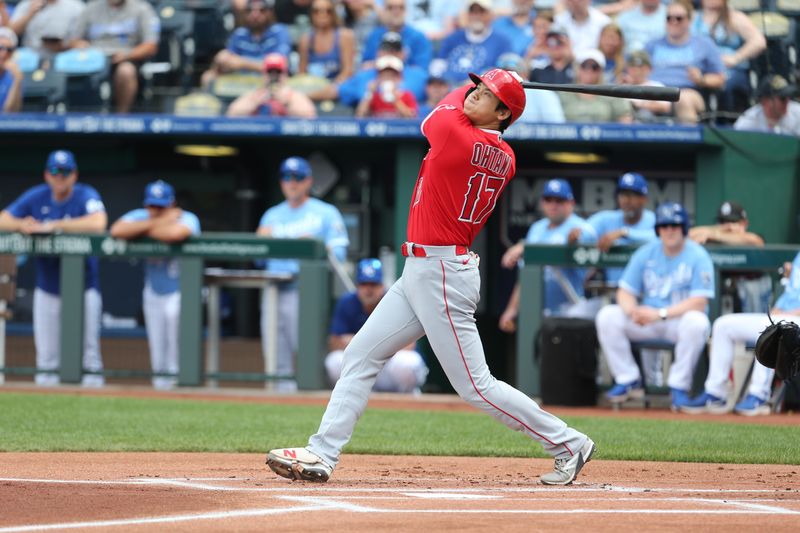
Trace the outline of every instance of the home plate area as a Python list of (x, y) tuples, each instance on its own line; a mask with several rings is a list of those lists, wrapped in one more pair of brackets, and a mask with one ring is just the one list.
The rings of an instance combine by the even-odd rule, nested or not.
[[(254, 455), (233, 454), (6, 454), (17, 477), (0, 472), (0, 532), (83, 529), (117, 531), (352, 531), (512, 531), (557, 530), (613, 531), (636, 529), (651, 531), (685, 530), (704, 531), (727, 529), (746, 530), (795, 531), (800, 519), (800, 486), (797, 467), (782, 465), (719, 465), (675, 463), (592, 461), (575, 484), (565, 487), (540, 486), (530, 472), (545, 469), (553, 463), (539, 459), (439, 458), (412, 457), (347, 456), (327, 484), (293, 482), (274, 476), (265, 468), (253, 468)], [(140, 459), (139, 474), (111, 478), (108, 457)], [(162, 463), (165, 471), (181, 469), (167, 462), (172, 455), (185, 467), (196, 461), (198, 475), (151, 474), (152, 466)], [(58, 468), (52, 463), (44, 468), (40, 459), (50, 456), (68, 456), (61, 478), (53, 475)], [(87, 460), (83, 477), (72, 462), (79, 456), (97, 457), (97, 461)], [(31, 466), (22, 460), (26, 455), (39, 466)], [(489, 460), (494, 467), (484, 468)]]

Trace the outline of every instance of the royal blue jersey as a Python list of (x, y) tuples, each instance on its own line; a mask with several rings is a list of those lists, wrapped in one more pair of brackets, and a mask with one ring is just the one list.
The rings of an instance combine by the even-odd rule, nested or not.
[(639, 298), (642, 305), (658, 308), (671, 306), (691, 297), (704, 297), (712, 300), (715, 296), (714, 279), (714, 267), (710, 256), (703, 246), (686, 238), (682, 251), (675, 256), (667, 256), (664, 252), (661, 240), (657, 239), (641, 246), (630, 259), (619, 282), (619, 286)]
[[(145, 284), (151, 288), (156, 294), (168, 294), (179, 290), (179, 262), (176, 258), (162, 257), (146, 258), (145, 267)], [(192, 235), (200, 234), (200, 223), (198, 217), (193, 213), (183, 210), (179, 222), (190, 229)], [(146, 220), (150, 218), (149, 212), (142, 207), (131, 211), (122, 216), (121, 220), (131, 222)]]
[(447, 66), (445, 77), (451, 84), (458, 85), (470, 79), (467, 75), (471, 72), (480, 74), (496, 66), (498, 58), (503, 54), (512, 51), (512, 46), (510, 41), (506, 36), (494, 31), (483, 41), (479, 43), (472, 43), (466, 35), (466, 31), (462, 29), (454, 32), (445, 38), (441, 44), (437, 57), (446, 60)]
[(336, 303), (331, 321), (329, 334), (334, 335), (356, 334), (365, 323), (369, 315), (360, 301), (356, 292), (351, 292), (342, 296)]
[[(430, 40), (426, 38), (423, 33), (406, 24), (399, 32), (402, 38), (403, 48), (405, 57), (404, 62), (404, 66), (414, 65), (423, 69), (427, 69), (432, 58), (433, 52), (433, 48)], [(368, 35), (364, 47), (362, 61), (371, 61), (376, 59), (378, 49), (384, 35), (389, 30), (384, 26), (378, 26)]]
[[(46, 184), (38, 185), (29, 189), (5, 209), (14, 217), (21, 218), (30, 216), (38, 221), (43, 222), (80, 217), (98, 212), (104, 212), (105, 208), (99, 194), (92, 186), (76, 183), (69, 198), (62, 202), (54, 200), (50, 187)], [(55, 295), (60, 295), (60, 259), (56, 257), (36, 257), (36, 287)], [(86, 268), (85, 287), (99, 289), (98, 258), (89, 256), (86, 261)]]

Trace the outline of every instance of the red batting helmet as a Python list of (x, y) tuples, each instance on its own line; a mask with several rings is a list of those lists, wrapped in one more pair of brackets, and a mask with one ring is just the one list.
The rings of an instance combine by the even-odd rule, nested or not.
[(498, 68), (494, 68), (486, 72), (483, 76), (479, 76), (473, 73), (469, 73), (469, 76), (476, 85), (481, 82), (511, 111), (511, 123), (517, 120), (523, 112), (526, 102), (525, 93), (521, 83), (521, 78), (515, 73)]

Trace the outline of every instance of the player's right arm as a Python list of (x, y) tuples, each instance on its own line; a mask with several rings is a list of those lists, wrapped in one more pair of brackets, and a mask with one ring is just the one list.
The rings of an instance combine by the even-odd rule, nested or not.
[(16, 217), (7, 210), (3, 210), (0, 214), (0, 231), (15, 232), (20, 232), (25, 233), (26, 226), (31, 226), (37, 224), (36, 220), (29, 216), (25, 217)]
[(447, 140), (455, 125), (455, 121), (462, 120), (469, 124), (469, 120), (463, 112), (463, 102), (469, 87), (464, 86), (449, 93), (433, 110), (423, 121), (420, 127), (423, 134), (428, 140), (433, 150), (437, 148), (445, 145)]

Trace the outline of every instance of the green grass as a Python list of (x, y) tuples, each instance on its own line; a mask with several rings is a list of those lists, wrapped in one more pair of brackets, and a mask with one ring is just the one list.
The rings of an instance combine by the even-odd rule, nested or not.
[[(0, 395), (0, 451), (165, 451), (262, 453), (274, 447), (305, 445), (308, 436), (315, 431), (323, 411), (320, 407), (237, 403), (239, 402), (153, 399), (5, 393)], [(798, 462), (799, 427), (621, 418), (603, 417), (567, 417), (568, 424), (591, 435), (599, 447), (598, 457), (604, 459), (743, 463), (794, 464)], [(546, 457), (541, 447), (522, 434), (512, 432), (488, 416), (478, 413), (423, 411), (399, 411), (371, 409), (362, 417), (346, 453), (381, 454)]]

